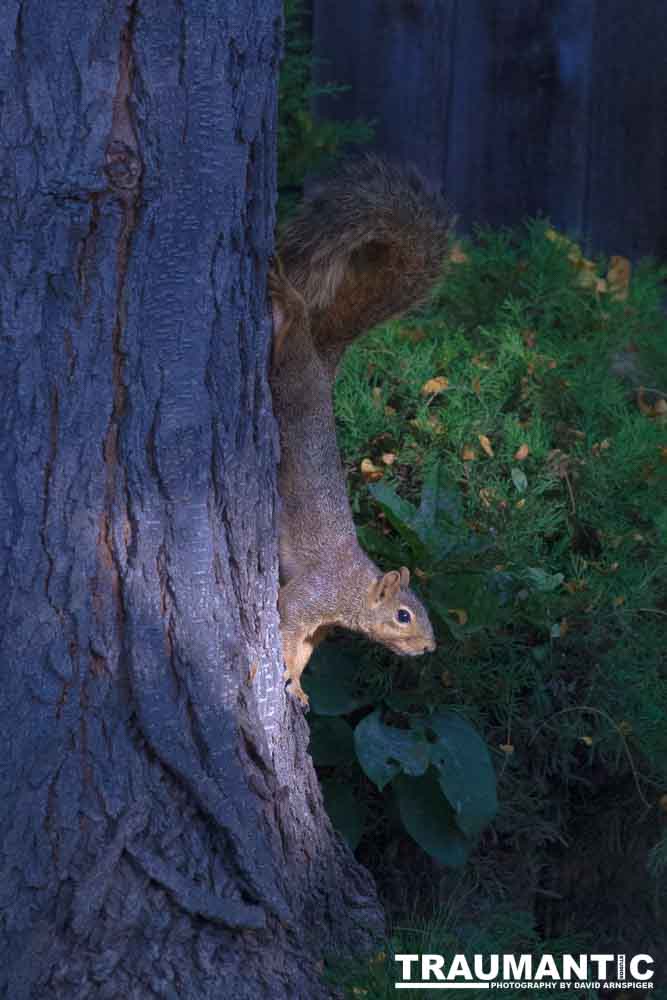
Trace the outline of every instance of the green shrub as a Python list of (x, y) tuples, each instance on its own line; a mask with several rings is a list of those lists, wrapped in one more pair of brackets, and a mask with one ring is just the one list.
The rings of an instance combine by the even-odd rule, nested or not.
[(279, 83), (278, 162), (279, 213), (281, 217), (288, 213), (299, 198), (305, 177), (310, 173), (321, 173), (332, 167), (347, 148), (369, 141), (373, 133), (371, 124), (363, 121), (340, 121), (313, 117), (311, 106), (314, 97), (324, 95), (332, 96), (344, 92), (347, 88), (343, 83), (331, 83), (321, 86), (313, 85), (311, 78), (313, 61), (310, 39), (304, 28), (304, 0), (285, 0), (284, 7), (285, 27), (284, 54)]
[[(667, 431), (664, 400), (667, 387), (667, 324), (661, 303), (665, 270), (643, 263), (633, 276), (626, 299), (603, 284), (607, 263), (582, 261), (571, 244), (553, 237), (543, 222), (533, 222), (516, 232), (481, 231), (465, 250), (469, 262), (451, 266), (427, 311), (372, 333), (347, 352), (336, 388), (338, 431), (360, 538), (374, 559), (386, 569), (407, 564), (437, 626), (438, 650), (434, 655), (406, 662), (364, 642), (326, 644), (305, 676), (315, 714), (320, 710), (318, 687), (346, 688), (351, 703), (338, 705), (336, 723), (349, 722), (357, 735), (345, 762), (321, 767), (329, 786), (347, 785), (347, 810), (356, 813), (354, 838), (371, 867), (388, 843), (408, 832), (441, 861), (448, 844), (444, 823), (439, 844), (400, 819), (400, 784), (429, 780), (434, 809), (443, 790), (432, 768), (418, 777), (413, 768), (414, 733), (432, 717), (464, 719), (483, 736), (496, 766), (500, 807), (491, 838), (484, 835), (471, 863), (486, 872), (492, 852), (509, 849), (540, 869), (560, 870), (559, 843), (568, 842), (571, 855), (618, 841), (644, 830), (647, 842), (635, 874), (637, 899), (651, 897), (650, 876), (665, 878), (664, 851), (652, 830), (667, 803)], [(385, 787), (363, 763), (362, 735), (371, 727), (383, 726), (409, 756), (394, 752), (392, 778)], [(317, 665), (335, 654), (339, 666), (326, 678)], [(384, 468), (380, 481), (367, 482), (360, 468), (369, 459), (371, 480)], [(339, 823), (343, 826), (346, 809), (338, 802)], [(618, 378), (619, 357), (627, 377)]]

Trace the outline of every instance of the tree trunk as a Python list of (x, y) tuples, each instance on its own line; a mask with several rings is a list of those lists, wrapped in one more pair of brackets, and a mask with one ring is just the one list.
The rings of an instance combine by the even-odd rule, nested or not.
[(283, 690), (277, 614), (276, 477), (277, 439), (266, 378), (270, 335), (264, 283), (274, 221), (276, 81), (280, 41), (280, 2), (74, 1), (7, 0), (0, 15), (0, 210), (4, 231), (0, 255), (0, 376), (3, 446), (0, 452), (0, 590), (4, 612), (0, 633), (2, 766), (0, 772), (0, 994), (14, 1000), (104, 998), (325, 997), (317, 962), (328, 952), (366, 949), (382, 924), (372, 882), (330, 828), (307, 751), (307, 724)]

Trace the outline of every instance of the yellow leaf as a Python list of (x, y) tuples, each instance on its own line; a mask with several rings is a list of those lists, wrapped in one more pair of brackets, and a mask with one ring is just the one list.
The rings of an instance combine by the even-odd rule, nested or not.
[(586, 735), (581, 737), (580, 736), (580, 741), (584, 743), (587, 746), (591, 747), (593, 743), (593, 739), (590, 735)]
[(493, 449), (489, 438), (485, 435), (478, 435), (478, 439), (482, 448), (488, 457), (494, 457)]
[(528, 445), (524, 442), (514, 454), (514, 459), (518, 461), (523, 461), (528, 455), (530, 450)]
[(469, 446), (465, 446), (462, 453), (462, 457), (464, 461), (472, 461), (476, 460), (477, 455), (474, 449)]
[(381, 457), (383, 464), (388, 466), (392, 466), (396, 459), (396, 455), (393, 453), (384, 453)]
[(479, 377), (475, 377), (472, 382), (472, 389), (476, 396), (479, 398), (481, 394), (481, 382)]
[(366, 458), (362, 460), (360, 468), (361, 470), (361, 474), (365, 482), (373, 482), (382, 478), (384, 474), (384, 469), (376, 466), (370, 459)]
[(480, 489), (479, 493), (480, 499), (483, 505), (487, 509), (491, 507), (492, 502), (495, 498), (493, 490), (487, 487)]
[(430, 379), (421, 387), (421, 394), (424, 396), (436, 395), (448, 388), (449, 384), (448, 379), (443, 376), (439, 376)]
[(387, 404), (384, 409), (385, 416), (390, 417), (395, 416), (397, 412), (395, 408)]
[(526, 498), (522, 498), (516, 502), (515, 507), (519, 509), (521, 509), (525, 506), (526, 502)]
[(372, 390), (372, 394), (373, 402), (375, 406), (379, 406), (381, 401), (382, 391), (380, 387), (374, 387)]
[(625, 301), (628, 296), (630, 282), (631, 278), (632, 268), (630, 261), (626, 258), (621, 256), (611, 256), (610, 263), (607, 274), (607, 280), (610, 294), (612, 298), (618, 301)]
[(504, 753), (508, 755), (513, 754), (515, 749), (513, 744), (509, 743), (504, 743), (499, 745), (499, 749)]
[(459, 264), (469, 262), (469, 256), (463, 251), (459, 242), (455, 242), (452, 247), (449, 253), (448, 258), (451, 262)]
[(454, 617), (456, 617), (460, 626), (464, 626), (468, 621), (468, 615), (465, 609), (458, 608), (448, 609), (448, 613)]

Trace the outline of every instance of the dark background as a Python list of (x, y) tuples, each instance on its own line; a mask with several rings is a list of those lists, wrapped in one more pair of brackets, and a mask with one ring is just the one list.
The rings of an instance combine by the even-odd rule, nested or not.
[(557, 227), (583, 240), (590, 251), (635, 256), (667, 257), (667, 11), (663, 0), (406, 0), (335, 0), (313, 0), (313, 41), (317, 83), (333, 80), (349, 85), (349, 90), (337, 98), (318, 97), (316, 111), (334, 118), (375, 120), (375, 148), (404, 162), (412, 159), (435, 184), (442, 185), (466, 231), (473, 223), (514, 224), (527, 216), (546, 213)]

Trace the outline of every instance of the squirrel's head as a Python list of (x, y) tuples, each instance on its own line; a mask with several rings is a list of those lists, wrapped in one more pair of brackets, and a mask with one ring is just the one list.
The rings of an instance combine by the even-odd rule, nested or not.
[(413, 592), (408, 589), (410, 577), (409, 570), (403, 566), (400, 571), (390, 571), (379, 577), (370, 585), (368, 597), (368, 618), (364, 625), (364, 633), (374, 640), (386, 646), (399, 655), (415, 656), (434, 651), (436, 647), (432, 628), (425, 608)]

